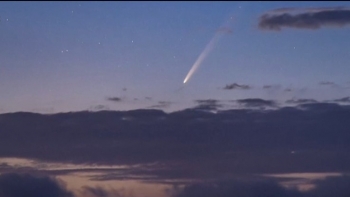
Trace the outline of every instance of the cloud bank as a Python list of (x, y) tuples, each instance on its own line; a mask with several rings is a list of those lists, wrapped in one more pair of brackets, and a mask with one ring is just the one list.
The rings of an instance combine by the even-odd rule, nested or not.
[(24, 197), (22, 196), (30, 197), (72, 197), (74, 196), (72, 192), (68, 191), (62, 183), (55, 179), (44, 176), (36, 176), (29, 174), (4, 173), (0, 175), (0, 197)]
[(175, 192), (174, 193), (173, 197), (210, 197), (214, 196), (221, 197), (230, 197), (234, 196), (247, 197), (334, 197), (332, 196), (341, 197), (346, 197), (350, 196), (350, 176), (343, 176), (341, 177), (328, 178), (324, 180), (320, 180), (315, 182), (316, 188), (312, 190), (305, 192), (300, 192), (294, 189), (287, 189), (281, 186), (276, 182), (271, 180), (269, 181), (248, 181), (230, 180), (211, 182), (193, 184), (193, 185), (186, 186), (183, 190)]
[[(52, 114), (48, 115), (24, 112), (0, 114), (0, 157), (30, 158), (55, 162), (89, 163), (115, 165), (145, 164), (156, 163), (150, 167), (133, 169), (127, 173), (158, 181), (166, 179), (196, 178), (196, 179), (234, 176), (238, 173), (280, 173), (303, 172), (339, 172), (350, 171), (350, 120), (350, 106), (335, 103), (313, 102), (302, 102), (291, 107), (276, 107), (271, 110), (260, 110), (266, 106), (275, 106), (275, 101), (252, 98), (238, 100), (243, 105), (259, 107), (253, 109), (249, 108), (225, 110), (217, 110), (213, 112), (204, 109), (211, 109), (222, 102), (213, 99), (196, 101), (199, 107), (168, 113), (158, 110), (144, 109), (125, 111), (105, 111), (91, 112), (87, 111)], [(10, 168), (7, 163), (0, 163), (1, 172), (9, 172)], [(125, 173), (111, 178), (122, 179), (128, 177)]]
[(260, 29), (267, 30), (280, 31), (284, 28), (309, 29), (319, 29), (323, 27), (335, 27), (340, 28), (350, 24), (350, 9), (342, 7), (336, 7), (334, 8), (313, 8), (305, 9), (289, 8), (285, 8), (277, 10), (274, 10), (266, 14), (264, 14), (260, 17), (258, 25)]

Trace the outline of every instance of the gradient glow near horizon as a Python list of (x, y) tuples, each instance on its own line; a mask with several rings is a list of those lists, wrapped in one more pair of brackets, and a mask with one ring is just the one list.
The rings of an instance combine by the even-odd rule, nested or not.
[[(291, 7), (295, 8), (350, 7), (349, 2), (178, 2), (0, 2), (0, 92), (0, 113), (19, 111), (31, 111), (45, 113), (85, 110), (93, 106), (104, 106), (114, 110), (125, 110), (139, 108), (146, 108), (160, 101), (168, 101), (174, 103), (168, 110), (180, 109), (190, 105), (194, 99), (238, 99), (255, 97), (270, 99), (313, 98), (321, 100), (338, 98), (349, 95), (350, 75), (348, 65), (350, 54), (349, 26), (332, 28), (308, 29), (287, 28), (280, 31), (266, 31), (258, 28), (259, 17), (269, 11), (280, 8)], [(212, 51), (208, 50), (204, 61), (200, 62), (201, 68), (182, 91), (174, 91), (181, 86), (186, 75), (222, 23), (231, 12), (235, 20), (232, 26), (232, 33), (221, 38)], [(262, 85), (277, 85), (303, 91), (270, 93), (262, 89)], [(233, 83), (248, 84), (254, 88), (250, 90), (223, 90), (224, 85)], [(320, 81), (328, 81), (345, 88), (332, 88), (319, 86)], [(120, 102), (107, 101), (108, 96), (121, 98)]]

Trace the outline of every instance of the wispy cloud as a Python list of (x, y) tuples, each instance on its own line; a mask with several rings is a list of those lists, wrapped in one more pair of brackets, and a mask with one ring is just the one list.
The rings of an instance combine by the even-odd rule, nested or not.
[(344, 97), (342, 98), (333, 100), (336, 102), (340, 102), (349, 103), (350, 101), (350, 97)]
[(304, 29), (318, 29), (322, 27), (343, 27), (350, 24), (350, 9), (343, 7), (336, 7), (332, 8), (309, 8), (305, 9), (291, 8), (283, 8), (271, 11), (265, 14), (260, 17), (259, 26), (260, 29), (268, 30), (272, 30), (279, 31), (287, 27), (291, 28)]
[(91, 111), (96, 111), (107, 110), (111, 109), (107, 106), (105, 105), (93, 105), (95, 106), (90, 106), (88, 110)]
[(236, 101), (240, 104), (242, 104), (246, 107), (264, 107), (268, 106), (271, 107), (275, 107), (277, 105), (275, 101), (271, 100), (266, 100), (258, 98), (250, 98), (246, 99), (241, 99)]
[(336, 85), (334, 82), (326, 81), (322, 81), (318, 84), (320, 85), (324, 85), (327, 86), (327, 85), (331, 86)]
[(108, 189), (107, 189), (100, 187), (94, 187), (84, 186), (81, 191), (79, 197), (124, 197), (125, 195), (121, 194), (124, 192), (118, 191), (112, 188)]
[(243, 84), (231, 83), (233, 84), (229, 84), (227, 85), (222, 89), (227, 90), (231, 90), (236, 89), (247, 90), (252, 88), (251, 86)]
[(223, 107), (223, 103), (222, 105), (219, 100), (212, 99), (208, 99), (206, 100), (195, 100), (195, 101), (198, 105), (193, 108), (195, 109), (202, 110), (206, 110), (210, 111), (213, 110), (217, 110), (222, 107)]
[(162, 109), (165, 108), (169, 107), (172, 103), (173, 102), (167, 101), (159, 101), (156, 105), (152, 105), (150, 108)]
[(122, 100), (122, 98), (118, 97), (108, 97), (107, 100), (110, 101), (117, 102), (121, 102)]
[(314, 103), (318, 102), (317, 100), (313, 99), (289, 99), (291, 100), (287, 100), (286, 103), (293, 104), (299, 104), (310, 103)]

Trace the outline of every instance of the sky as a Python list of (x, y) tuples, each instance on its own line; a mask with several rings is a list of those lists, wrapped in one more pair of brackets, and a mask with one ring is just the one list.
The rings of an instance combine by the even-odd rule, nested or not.
[[(160, 102), (172, 102), (165, 110), (170, 111), (182, 109), (191, 106), (196, 99), (222, 99), (229, 100), (253, 97), (283, 101), (293, 98), (334, 99), (347, 96), (349, 84), (349, 74), (347, 66), (350, 56), (350, 42), (347, 38), (350, 30), (349, 26), (325, 26), (317, 29), (299, 28), (288, 28), (278, 31), (260, 28), (259, 21), (262, 15), (272, 10), (285, 7), (304, 8), (349, 6), (348, 2), (192, 2), (1, 2), (0, 10), (1, 18), (0, 28), (1, 32), (0, 74), (1, 106), (1, 112), (28, 111), (43, 113), (51, 113), (86, 110), (100, 106), (113, 110), (125, 110), (151, 107)], [(187, 84), (182, 83), (194, 63), (205, 47), (224, 23), (231, 20), (230, 25), (225, 27), (231, 31), (219, 31), (220, 38)], [(233, 83), (248, 85), (252, 87), (249, 91), (236, 90), (228, 91), (222, 89), (225, 85)], [(274, 85), (284, 89), (292, 89), (289, 93), (278, 91), (272, 94), (263, 89), (263, 85)], [(329, 88), (318, 85), (323, 81), (335, 83), (343, 88)], [(112, 102), (107, 99), (113, 97), (121, 98), (123, 102)]]
[(42, 196), (61, 197), (275, 197), (350, 197), (350, 95), (350, 71), (348, 66), (350, 58), (350, 2), (84, 2), (0, 2), (0, 197), (38, 197)]

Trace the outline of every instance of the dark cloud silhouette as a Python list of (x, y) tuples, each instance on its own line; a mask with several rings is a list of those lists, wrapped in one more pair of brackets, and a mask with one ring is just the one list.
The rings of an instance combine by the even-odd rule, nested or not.
[(191, 185), (186, 187), (180, 192), (172, 196), (175, 197), (210, 197), (214, 196), (221, 197), (231, 197), (235, 196), (244, 197), (301, 197), (302, 195), (301, 193), (295, 190), (289, 189), (284, 188), (275, 182), (269, 181), (251, 181), (247, 182), (234, 180), (225, 180), (227, 181), (212, 182), (196, 184)]
[(227, 85), (222, 89), (227, 90), (231, 90), (236, 89), (247, 90), (252, 88), (251, 86), (242, 84), (241, 85), (236, 83), (232, 83), (232, 84)]
[(273, 94), (277, 92), (282, 90), (282, 86), (280, 85), (265, 85), (261, 88), (264, 90), (268, 92), (268, 94)]
[(215, 104), (219, 102), (218, 100), (212, 99), (209, 99), (205, 100), (195, 100), (196, 103), (201, 104)]
[(47, 177), (41, 176), (41, 177), (28, 174), (5, 173), (0, 175), (0, 197), (24, 197), (22, 196), (30, 197), (74, 197), (73, 193), (67, 190), (62, 183), (55, 179)]
[(264, 84), (263, 89), (269, 89), (273, 87), (270, 85), (265, 85)]
[(291, 92), (293, 90), (291, 88), (287, 88), (283, 91), (287, 92)]
[(314, 182), (317, 186), (316, 189), (312, 190), (311, 191), (307, 193), (306, 197), (349, 197), (350, 195), (350, 176), (342, 176), (338, 177), (329, 177), (324, 180), (318, 180)]
[(291, 100), (287, 100), (286, 103), (293, 104), (299, 104), (310, 103), (314, 103), (318, 102), (317, 100), (313, 99), (289, 99)]
[(263, 89), (278, 89), (282, 86), (278, 85), (265, 85), (264, 84)]
[(208, 111), (217, 110), (222, 107), (223, 107), (223, 103), (222, 105), (219, 100), (209, 99), (205, 100), (195, 100), (195, 101), (198, 105), (193, 108), (193, 109), (200, 110)]
[(305, 109), (311, 110), (319, 112), (324, 111), (326, 112), (341, 111), (345, 109), (343, 108), (347, 109), (350, 107), (343, 107), (335, 103), (306, 103), (304, 104), (300, 104), (299, 107)]
[(107, 100), (109, 101), (118, 102), (122, 101), (122, 98), (118, 97), (108, 97)]
[(271, 107), (275, 107), (277, 105), (275, 101), (271, 100), (267, 100), (256, 98), (251, 98), (247, 99), (241, 99), (236, 101), (240, 104), (242, 104), (247, 107), (264, 107), (268, 106)]
[(112, 189), (109, 189), (107, 190), (101, 187), (92, 187), (87, 186), (83, 187), (81, 192), (80, 192), (82, 197), (123, 197), (124, 195), (120, 192), (116, 190)]
[(342, 176), (340, 177), (329, 177), (324, 180), (318, 180), (314, 182), (316, 188), (305, 192), (301, 192), (294, 189), (288, 189), (281, 186), (274, 180), (249, 180), (251, 181), (243, 180), (228, 180), (199, 183), (192, 184), (185, 187), (182, 190), (177, 188), (172, 192), (172, 197), (210, 197), (214, 196), (223, 197), (230, 197), (234, 196), (247, 197), (335, 197), (346, 197), (350, 196), (350, 176)]
[[(306, 29), (318, 29), (322, 27), (343, 27), (350, 24), (350, 9), (341, 8), (337, 7), (338, 8), (317, 8), (303, 9), (283, 8), (276, 12), (275, 10), (266, 14), (264, 14), (260, 17), (259, 26), (260, 29), (280, 31), (283, 28), (287, 27), (291, 28)], [(299, 11), (299, 13), (292, 13), (292, 11)]]
[(347, 10), (347, 7), (343, 6), (339, 6), (335, 7), (324, 7), (306, 8), (300, 8), (290, 7), (280, 8), (269, 11), (269, 13), (277, 13), (294, 12), (317, 12), (321, 11), (338, 10)]
[(43, 175), (37, 175), (26, 173), (5, 173), (0, 175), (0, 197), (24, 197), (22, 196), (30, 197), (88, 197), (121, 197), (125, 196), (123, 190), (116, 190), (112, 188), (106, 189), (99, 187), (94, 187), (84, 186), (80, 191), (75, 194), (67, 189), (64, 182), (55, 178)]
[(149, 108), (154, 108), (161, 109), (169, 107), (172, 103), (173, 102), (165, 101), (160, 101), (155, 105), (154, 105)]
[[(91, 112), (87, 111), (52, 114), (48, 115), (24, 112), (0, 114), (0, 157), (14, 157), (38, 159), (48, 161), (106, 164), (145, 164), (157, 162), (157, 164), (149, 168), (133, 169), (130, 173), (143, 177), (158, 176), (150, 180), (186, 178), (213, 178), (234, 176), (238, 173), (268, 173), (350, 171), (350, 120), (350, 106), (333, 103), (305, 103), (290, 107), (273, 108), (275, 110), (261, 110), (262, 107), (225, 110), (216, 110), (214, 114), (208, 110), (200, 110), (193, 108), (167, 113), (160, 110), (145, 109), (125, 111), (105, 111)], [(255, 99), (241, 99), (242, 106), (267, 106), (274, 105), (274, 101)], [(213, 105), (222, 104), (218, 100), (197, 100), (198, 105)], [(1, 165), (2, 170), (9, 171), (9, 166)], [(123, 174), (120, 179), (130, 174)]]
[(87, 110), (92, 111), (98, 111), (105, 110), (109, 110), (109, 107), (105, 105), (94, 105), (96, 106), (92, 106)]
[(349, 103), (350, 101), (350, 97), (344, 97), (342, 98), (333, 100), (336, 102), (340, 102)]

